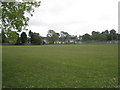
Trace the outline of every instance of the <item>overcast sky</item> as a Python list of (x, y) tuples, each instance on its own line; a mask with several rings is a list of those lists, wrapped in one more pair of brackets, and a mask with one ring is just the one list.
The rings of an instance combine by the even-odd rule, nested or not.
[(34, 32), (40, 33), (41, 36), (46, 36), (47, 32), (51, 29), (57, 31), (55, 32), (65, 31), (72, 35), (82, 35), (86, 33), (92, 34), (91, 33), (93, 30), (102, 32), (100, 31), (115, 29), (117, 32), (118, 30), (118, 1), (120, 0), (41, 0), (41, 6), (38, 8), (36, 8), (34, 14), (33, 12), (33, 17), (30, 18), (29, 25), (29, 29), (33, 31)]

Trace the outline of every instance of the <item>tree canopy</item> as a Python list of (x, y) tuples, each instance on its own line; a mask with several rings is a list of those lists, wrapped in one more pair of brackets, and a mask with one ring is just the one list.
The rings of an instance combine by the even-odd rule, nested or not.
[(49, 40), (52, 45), (55, 41), (59, 40), (59, 34), (57, 33), (53, 30), (49, 30), (47, 36), (48, 42)]
[[(8, 34), (6, 33), (10, 33), (11, 31), (12, 34), (10, 34), (9, 35), (12, 35), (13, 34), (13, 33), (13, 31), (16, 32), (20, 32), (24, 30), (27, 30), (28, 23), (29, 19), (28, 14), (32, 16), (33, 16), (32, 12), (36, 11), (34, 9), (40, 6), (40, 2), (35, 1), (29, 2), (25, 0), (22, 0), (22, 2), (19, 2), (14, 0), (14, 2), (1, 2), (1, 9), (0, 13), (2, 13), (1, 17), (0, 18), (1, 23), (2, 21), (1, 26), (2, 31), (4, 31), (5, 35), (8, 37)], [(14, 34), (14, 37), (17, 38), (16, 36), (15, 33)], [(13, 39), (15, 40), (16, 40), (16, 39)]]
[(11, 30), (15, 30), (19, 32), (23, 31), (21, 30), (26, 30), (26, 26), (28, 26), (29, 17), (24, 15), (27, 13), (30, 14), (32, 16), (33, 16), (32, 12), (34, 12), (34, 8), (37, 7), (41, 6), (40, 5), (40, 2), (26, 2), (23, 0), (23, 2), (16, 2), (18, 1), (14, 2), (1, 2), (2, 15), (1, 19), (2, 23), (2, 30), (6, 31)]
[(21, 40), (22, 44), (25, 44), (27, 41), (27, 36), (25, 32), (22, 32), (21, 36)]
[(30, 29), (29, 34), (30, 40), (29, 40), (32, 45), (39, 45), (43, 43), (42, 37), (39, 35), (39, 33), (32, 32)]

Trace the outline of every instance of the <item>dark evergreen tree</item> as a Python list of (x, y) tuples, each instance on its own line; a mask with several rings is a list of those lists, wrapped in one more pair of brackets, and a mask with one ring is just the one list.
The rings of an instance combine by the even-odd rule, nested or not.
[(20, 39), (21, 39), (21, 43), (24, 44), (27, 42), (27, 36), (25, 32), (22, 32)]

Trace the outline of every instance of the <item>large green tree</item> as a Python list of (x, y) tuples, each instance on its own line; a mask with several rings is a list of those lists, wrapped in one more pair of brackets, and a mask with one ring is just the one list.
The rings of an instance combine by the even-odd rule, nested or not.
[(106, 41), (110, 41), (111, 39), (110, 32), (107, 30), (104, 31), (100, 34), (104, 34), (102, 35), (106, 36)]
[(91, 40), (91, 36), (87, 33), (82, 36), (82, 41), (90, 41)]
[(42, 42), (42, 37), (38, 34), (40, 33), (33, 33), (31, 37), (31, 43), (34, 45), (41, 45), (43, 41)]
[(63, 42), (68, 42), (69, 44), (71, 36), (71, 34), (70, 36), (68, 32), (61, 31), (60, 34), (60, 40), (63, 44)]
[(100, 36), (100, 32), (92, 31), (92, 36), (91, 37), (93, 41), (99, 41)]
[(43, 42), (42, 38), (39, 34), (39, 33), (32, 32), (30, 29), (29, 34), (29, 42), (33, 45), (39, 45), (43, 44)]
[(111, 41), (112, 40), (117, 40), (117, 34), (115, 30), (114, 29), (110, 30)]
[(47, 36), (47, 40), (48, 40), (50, 44), (54, 44), (55, 41), (59, 40), (59, 36), (58, 33), (57, 33), (53, 30), (49, 30)]
[[(2, 12), (1, 10), (2, 15), (0, 19), (2, 22), (1, 27), (2, 31), (4, 31), (7, 36), (9, 34), (6, 34), (11, 32), (13, 33), (13, 31), (16, 32), (21, 32), (23, 30), (27, 30), (26, 28), (28, 25), (29, 18), (28, 15), (29, 13), (32, 17), (33, 16), (32, 11), (33, 13), (35, 8), (40, 6), (40, 2), (39, 2), (32, 0), (32, 2), (28, 2), (27, 0), (22, 0), (22, 2), (19, 2), (14, 0), (14, 2), (1, 2), (1, 8)], [(17, 38), (16, 35), (14, 36), (15, 38)], [(13, 36), (10, 36), (12, 37), (13, 37)], [(11, 34), (12, 35), (14, 34)]]

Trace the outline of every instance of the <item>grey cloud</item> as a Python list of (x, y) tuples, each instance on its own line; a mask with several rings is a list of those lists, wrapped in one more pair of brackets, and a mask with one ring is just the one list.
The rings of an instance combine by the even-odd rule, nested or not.
[[(116, 10), (117, 6), (118, 3), (113, 0), (41, 0), (41, 6), (37, 9), (36, 10), (33, 17), (29, 20), (31, 21), (29, 22), (31, 27), (35, 27), (39, 29), (40, 27), (44, 30), (52, 29), (52, 28), (59, 31), (62, 30), (68, 31), (71, 33), (77, 32), (81, 32), (84, 33), (89, 32), (93, 30), (99, 30), (103, 31), (104, 29), (108, 29), (112, 28), (116, 29), (117, 27), (117, 25), (110, 26), (112, 25), (110, 24), (117, 24), (117, 17), (116, 19), (117, 14)], [(108, 16), (109, 14), (111, 15), (111, 13), (113, 13), (112, 15), (113, 16)], [(41, 32), (42, 34), (42, 31)]]

